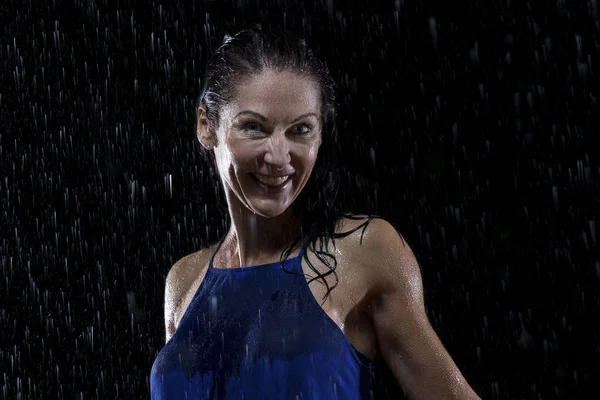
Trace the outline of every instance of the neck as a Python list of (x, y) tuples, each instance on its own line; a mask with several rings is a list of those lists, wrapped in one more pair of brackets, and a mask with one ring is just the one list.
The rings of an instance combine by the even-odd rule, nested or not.
[(268, 218), (255, 214), (240, 203), (234, 205), (230, 203), (229, 209), (231, 220), (231, 226), (221, 247), (226, 259), (232, 268), (246, 266), (258, 265), (278, 260), (283, 250), (287, 248), (300, 232), (301, 228), (301, 219), (299, 215), (294, 216), (293, 204), (279, 216)]

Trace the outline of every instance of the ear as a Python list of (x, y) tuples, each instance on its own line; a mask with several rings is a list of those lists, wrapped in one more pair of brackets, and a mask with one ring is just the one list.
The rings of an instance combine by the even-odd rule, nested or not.
[(216, 133), (211, 130), (209, 121), (206, 115), (206, 107), (202, 104), (198, 107), (197, 114), (197, 137), (202, 146), (209, 150), (213, 149), (217, 143), (216, 137)]

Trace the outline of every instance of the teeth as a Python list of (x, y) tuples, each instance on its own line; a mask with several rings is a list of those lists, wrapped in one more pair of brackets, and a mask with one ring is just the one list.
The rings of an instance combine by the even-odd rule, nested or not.
[(256, 176), (258, 180), (267, 185), (276, 186), (281, 184), (286, 181), (289, 177), (289, 174), (288, 176), (278, 177), (270, 177), (255, 175)]

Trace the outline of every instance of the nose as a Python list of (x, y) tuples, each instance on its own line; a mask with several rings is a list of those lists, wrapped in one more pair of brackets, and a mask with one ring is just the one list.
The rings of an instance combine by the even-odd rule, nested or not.
[(286, 138), (277, 137), (274, 135), (269, 138), (266, 152), (264, 157), (264, 161), (272, 167), (279, 169), (283, 169), (291, 161), (291, 157), (289, 151), (289, 144)]

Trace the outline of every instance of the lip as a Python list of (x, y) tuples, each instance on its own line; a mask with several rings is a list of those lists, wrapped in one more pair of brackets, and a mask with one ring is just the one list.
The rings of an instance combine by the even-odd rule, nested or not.
[(282, 177), (291, 176), (292, 174), (274, 175), (255, 174), (253, 174), (255, 175), (263, 177), (271, 178), (275, 178)]
[[(285, 190), (291, 183), (292, 179), (295, 174), (287, 175), (280, 175), (279, 177), (284, 176), (289, 176), (289, 178), (281, 184), (277, 186), (269, 186), (264, 184), (259, 180), (258, 179), (255, 174), (251, 173), (250, 175), (253, 181), (260, 187), (269, 192), (280, 192)], [(279, 176), (270, 176), (273, 177), (277, 177)], [(264, 176), (266, 175), (262, 175), (260, 176)]]

